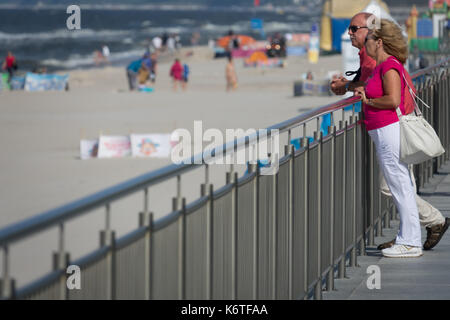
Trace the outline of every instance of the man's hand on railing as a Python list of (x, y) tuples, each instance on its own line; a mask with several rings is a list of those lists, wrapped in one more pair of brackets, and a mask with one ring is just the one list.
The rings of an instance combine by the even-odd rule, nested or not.
[(331, 81), (330, 85), (332, 92), (336, 94), (337, 95), (344, 95), (347, 91), (346, 87), (345, 86), (348, 81), (345, 77), (342, 76), (338, 78)]
[(366, 104), (368, 103), (368, 100), (365, 94), (365, 90), (364, 87), (360, 86), (354, 89), (354, 95), (357, 96), (361, 97), (362, 102)]

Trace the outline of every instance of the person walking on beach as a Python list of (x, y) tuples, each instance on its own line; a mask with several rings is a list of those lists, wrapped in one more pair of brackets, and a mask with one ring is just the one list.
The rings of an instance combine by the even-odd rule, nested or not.
[(162, 40), (159, 36), (155, 36), (152, 40), (152, 44), (156, 51), (159, 51), (161, 48), (162, 44)]
[(181, 64), (179, 59), (177, 57), (171, 67), (170, 72), (170, 76), (172, 77), (173, 81), (173, 88), (175, 92), (177, 89), (178, 83), (181, 83), (182, 86), (183, 76), (183, 68)]
[(109, 48), (105, 43), (102, 47), (102, 52), (104, 63), (109, 64), (110, 62), (109, 58), (110, 56), (110, 50)]
[(7, 55), (2, 65), (2, 69), (7, 71), (8, 73), (8, 84), (10, 83), (12, 78), (14, 74), (14, 71), (17, 70), (17, 63), (16, 59), (13, 55), (11, 51), (9, 51), (8, 50)]
[(151, 64), (150, 75), (150, 79), (152, 83), (155, 83), (156, 79), (157, 71), (157, 53), (155, 52), (151, 54)]
[[(376, 61), (368, 55), (364, 44), (369, 31), (367, 24), (367, 20), (373, 15), (369, 13), (357, 13), (351, 20), (348, 32), (353, 46), (359, 49), (360, 67), (354, 79), (350, 81), (341, 76), (331, 82), (331, 90), (338, 95), (342, 95), (349, 91), (353, 91), (358, 87), (363, 86), (376, 67)], [(427, 238), (423, 245), (424, 250), (429, 250), (436, 246), (450, 225), (450, 218), (444, 218), (440, 211), (416, 194), (414, 195), (419, 213), (420, 224), (426, 228), (427, 232)], [(381, 244), (376, 249), (381, 250), (392, 247), (395, 243), (396, 238), (392, 240)], [(385, 178), (381, 173), (380, 178), (380, 186), (386, 185)], [(388, 196), (392, 196), (391, 192), (382, 187), (382, 193)], [(411, 178), (413, 182), (415, 181), (411, 165), (410, 172)]]
[(233, 61), (231, 56), (228, 57), (228, 62), (226, 66), (226, 83), (227, 81), (226, 90), (228, 91), (232, 90), (234, 91), (237, 87), (237, 79), (236, 72), (234, 66)]
[(132, 61), (127, 67), (127, 75), (129, 86), (130, 91), (132, 91), (138, 89), (138, 74), (142, 64), (142, 59), (137, 59), (139, 60)]
[(183, 90), (186, 90), (187, 84), (188, 83), (190, 70), (188, 65), (186, 64), (187, 63), (183, 64), (183, 79), (182, 86)]

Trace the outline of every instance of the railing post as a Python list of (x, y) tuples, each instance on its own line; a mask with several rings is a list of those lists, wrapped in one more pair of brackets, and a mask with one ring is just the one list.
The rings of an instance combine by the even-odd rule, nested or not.
[(3, 248), (3, 276), (0, 282), (0, 299), (15, 299), (15, 283), (14, 279), (11, 278), (9, 272), (9, 250), (8, 245), (4, 245)]
[[(368, 195), (367, 180), (368, 182), (367, 172), (367, 168), (369, 167), (367, 159), (368, 159), (367, 154), (367, 145), (370, 138), (369, 138), (367, 134), (362, 134), (361, 141), (361, 167), (362, 181), (361, 185), (363, 189), (362, 194), (363, 203), (362, 208), (363, 209), (361, 222), (362, 226), (362, 238), (359, 244), (359, 252), (362, 256), (366, 255), (365, 249), (366, 247), (366, 242), (367, 236), (366, 229), (366, 224), (368, 208), (368, 202), (367, 204)], [(359, 114), (360, 116), (359, 118), (363, 120), (364, 116), (362, 110)], [(361, 133), (363, 130), (362, 123), (361, 122), (360, 127)]]
[(106, 256), (107, 273), (106, 278), (107, 278), (106, 285), (106, 300), (115, 300), (115, 289), (116, 291), (115, 282), (115, 233), (111, 229), (110, 207), (110, 203), (106, 203), (105, 222), (105, 230), (100, 232), (100, 246), (105, 247), (109, 246), (110, 248)]
[(178, 258), (179, 263), (178, 268), (178, 300), (185, 300), (185, 295), (186, 273), (186, 199), (182, 197), (182, 203), (180, 215), (179, 220), (180, 218), (179, 225), (179, 239), (178, 247), (179, 245), (178, 253), (179, 257)]
[(176, 200), (177, 205), (175, 210), (177, 210), (181, 207), (182, 203), (181, 190), (181, 175), (178, 175), (177, 178), (177, 197), (176, 195), (177, 202)]
[(253, 244), (253, 299), (256, 300), (258, 299), (258, 271), (259, 273), (258, 264), (258, 226), (259, 204), (259, 198), (258, 194), (259, 186), (259, 169), (257, 164), (248, 164), (250, 173), (255, 173), (255, 179), (253, 183), (253, 215), (252, 219), (253, 225), (253, 240), (252, 238)]
[[(341, 259), (339, 263), (339, 278), (344, 279), (346, 276), (346, 236), (346, 211), (345, 213), (346, 205), (346, 196), (345, 192), (346, 188), (346, 170), (347, 166), (346, 159), (346, 154), (347, 132), (347, 122), (345, 122), (343, 144), (343, 182), (341, 187), (343, 191), (342, 212), (342, 222), (343, 220), (341, 233), (342, 247), (342, 255)], [(341, 130), (343, 122), (341, 120), (339, 123)]]
[(294, 200), (294, 166), (295, 156), (294, 158), (295, 151), (293, 145), (288, 145), (287, 150), (290, 156), (289, 165), (289, 194), (288, 198), (289, 203), (288, 208), (288, 264), (288, 269), (289, 289), (288, 287), (289, 295), (289, 300), (293, 300), (293, 257), (294, 253), (293, 246), (293, 222)]
[[(272, 195), (272, 233), (273, 237), (272, 246), (272, 253), (273, 251), (272, 262), (273, 273), (272, 282), (272, 299), (276, 301), (277, 293), (277, 282), (276, 284), (277, 276), (277, 200), (278, 172), (272, 175), (273, 182)], [(273, 152), (275, 150), (270, 150)]]
[(303, 276), (304, 278), (304, 295), (305, 293), (304, 300), (308, 299), (308, 179), (309, 165), (308, 167), (309, 149), (309, 140), (306, 136), (306, 130), (304, 124), (304, 135), (301, 141), (301, 145), (305, 148), (305, 160), (303, 176), (304, 176), (304, 231), (303, 229), (304, 237), (304, 258), (303, 256), (304, 266), (303, 270), (304, 272)]
[(231, 300), (237, 300), (237, 191), (237, 184), (238, 176), (236, 172), (232, 177), (231, 172), (226, 172), (226, 183), (228, 184), (232, 183), (233, 185), (231, 196), (232, 200), (231, 209), (232, 209), (231, 216), (231, 261), (232, 259), (231, 266), (232, 264), (231, 273)]
[(64, 224), (60, 222), (59, 228), (58, 251), (53, 253), (53, 270), (61, 270), (61, 275), (59, 281), (59, 300), (66, 300), (68, 296), (67, 286), (66, 281), (67, 283), (67, 273), (65, 272), (68, 266), (69, 256), (67, 252), (65, 252), (64, 237)]
[(389, 201), (387, 197), (386, 200), (386, 205), (387, 209), (386, 211), (385, 218), (384, 222), (385, 228), (390, 228), (390, 210), (391, 212), (389, 205)]
[(374, 170), (375, 162), (373, 148), (373, 142), (369, 141), (369, 146), (370, 152), (369, 150), (370, 166), (369, 182), (370, 188), (369, 187), (370, 198), (369, 219), (370, 220), (369, 229), (369, 236), (368, 243), (369, 247), (374, 245), (374, 192), (375, 194), (374, 187)]
[(334, 185), (335, 163), (336, 163), (335, 158), (335, 146), (336, 132), (336, 128), (334, 125), (332, 128), (331, 153), (331, 166), (330, 171), (331, 169), (330, 178), (330, 244), (329, 242), (330, 249), (329, 254), (330, 258), (330, 262), (331, 268), (327, 276), (327, 286), (326, 288), (329, 292), (334, 290), (334, 194), (335, 190)]
[(148, 205), (149, 199), (148, 188), (144, 188), (144, 211), (139, 213), (139, 227), (146, 227), (147, 229), (145, 233), (144, 248), (144, 300), (151, 300), (152, 291), (151, 286), (152, 286), (151, 275), (153, 271), (151, 267), (152, 261), (152, 238), (151, 240), (152, 233), (153, 213), (149, 211)]
[[(213, 260), (212, 262), (213, 248), (212, 249), (213, 241), (213, 185), (209, 184), (208, 173), (208, 169), (206, 169), (205, 174), (205, 184), (201, 184), (201, 197), (208, 196), (208, 201), (206, 205), (206, 254), (206, 273), (205, 275), (206, 279), (205, 283), (206, 287), (206, 300), (212, 300), (212, 268)], [(208, 168), (208, 165), (205, 166)]]
[(322, 166), (322, 151), (323, 135), (321, 131), (319, 131), (318, 155), (317, 166), (317, 174), (318, 178), (317, 185), (317, 217), (318, 221), (317, 228), (317, 244), (318, 242), (317, 251), (318, 259), (317, 270), (318, 280), (315, 287), (315, 300), (322, 300), (322, 288), (321, 253), (321, 236), (322, 238), (321, 225), (321, 195), (322, 182), (321, 184)]
[(353, 205), (352, 218), (352, 237), (353, 247), (351, 251), (350, 260), (350, 267), (357, 267), (357, 252), (356, 245), (357, 247), (356, 224), (356, 184), (357, 180), (356, 175), (357, 174), (356, 167), (356, 138), (357, 128), (356, 124), (358, 119), (354, 114), (354, 103), (353, 105), (353, 113), (351, 121), (354, 124), (352, 138), (353, 138), (352, 159), (352, 166), (351, 170), (353, 171), (352, 192), (352, 201)]

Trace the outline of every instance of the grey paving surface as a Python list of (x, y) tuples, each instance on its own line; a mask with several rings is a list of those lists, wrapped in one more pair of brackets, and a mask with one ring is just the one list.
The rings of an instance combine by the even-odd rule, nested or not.
[[(386, 258), (382, 257), (381, 252), (374, 247), (367, 247), (367, 256), (358, 256), (358, 267), (347, 268), (346, 279), (335, 279), (335, 291), (323, 293), (323, 300), (373, 300), (377, 299), (388, 300), (399, 299), (403, 300), (430, 299), (435, 300), (450, 299), (450, 231), (447, 231), (437, 246), (429, 251), (424, 251), (423, 257), (410, 259)], [(448, 161), (425, 187), (421, 189), (421, 197), (440, 210), (445, 217), (450, 217), (450, 164)], [(367, 286), (367, 281), (370, 275), (366, 272), (369, 265), (376, 265), (380, 268), (381, 276), (381, 288), (369, 290)], [(383, 229), (383, 236), (375, 237), (376, 245), (394, 238), (400, 221), (393, 220), (389, 229)], [(422, 241), (426, 240), (426, 230), (422, 228)]]

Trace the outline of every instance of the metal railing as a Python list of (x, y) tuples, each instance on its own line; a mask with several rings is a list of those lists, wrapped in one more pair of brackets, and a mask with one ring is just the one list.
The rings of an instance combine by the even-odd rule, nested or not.
[[(379, 189), (379, 171), (373, 145), (360, 122), (362, 114), (354, 111), (360, 99), (353, 97), (308, 112), (268, 128), (268, 139), (272, 128), (287, 136), (284, 154), (279, 160), (279, 171), (273, 175), (261, 175), (258, 165), (250, 165), (248, 171), (240, 178), (231, 165), (224, 186), (215, 191), (209, 180), (209, 166), (192, 164), (172, 165), (128, 181), (0, 230), (0, 246), (3, 251), (3, 270), (0, 297), (8, 299), (298, 299), (321, 298), (322, 289), (333, 290), (335, 277), (344, 278), (347, 266), (356, 266), (358, 254), (365, 255), (365, 245), (374, 245), (374, 238), (397, 217), (392, 199), (382, 195)], [(424, 115), (435, 128), (446, 150), (445, 154), (415, 167), (418, 188), (422, 187), (449, 157), (450, 137), (449, 90), (449, 58), (440, 63), (415, 73), (413, 77), (420, 97), (433, 107), (429, 110), (423, 107)], [(12, 244), (55, 226), (59, 228), (58, 250), (53, 257), (53, 271), (29, 284), (17, 289), (11, 276), (9, 248)], [(101, 247), (76, 261), (71, 261), (65, 245), (65, 226), (67, 222), (92, 210), (105, 207), (105, 228), (101, 232)], [(111, 203), (135, 192), (144, 192), (143, 210), (139, 214), (139, 228), (117, 240), (111, 225)], [(177, 193), (173, 200), (173, 212), (155, 222), (148, 203), (149, 188), (176, 176)], [(196, 168), (205, 168), (205, 183), (201, 185), (201, 197), (188, 205), (182, 196), (180, 186), (182, 175)], [(66, 285), (67, 276), (66, 269), (71, 264), (81, 268), (81, 290), (69, 290)], [(215, 150), (227, 154), (252, 145), (252, 141), (257, 141), (257, 135), (238, 139)], [(319, 129), (320, 117), (331, 114), (332, 125), (339, 117), (338, 126), (329, 127), (328, 134), (324, 136)], [(317, 124), (313, 143), (307, 137), (307, 125), (315, 120)], [(291, 143), (297, 130), (302, 145), (296, 150)]]

